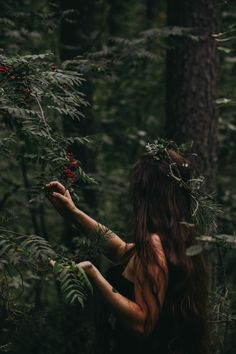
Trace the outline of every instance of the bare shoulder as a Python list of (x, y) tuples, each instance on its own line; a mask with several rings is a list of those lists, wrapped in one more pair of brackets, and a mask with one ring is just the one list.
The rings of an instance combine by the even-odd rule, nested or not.
[(167, 271), (167, 262), (165, 252), (159, 235), (155, 233), (154, 233), (150, 235), (151, 239), (151, 242), (154, 249), (156, 253), (159, 260), (166, 269)]
[(151, 240), (154, 242), (161, 244), (161, 240), (159, 235), (156, 233), (151, 233), (150, 236)]
[(160, 251), (164, 252), (163, 246), (159, 235), (155, 233), (151, 233), (153, 234), (150, 234), (151, 244), (152, 242), (153, 247), (157, 248)]
[[(124, 276), (130, 280), (134, 282), (135, 275), (136, 273), (142, 276), (142, 267), (139, 258), (135, 249), (135, 243), (131, 243), (127, 245), (126, 260), (127, 263), (123, 273)], [(166, 260), (165, 254), (159, 235), (155, 234), (150, 235), (151, 239), (151, 243), (159, 263), (162, 267), (166, 274), (167, 273), (168, 273), (167, 261)], [(149, 264), (149, 270), (153, 273), (154, 271), (158, 271), (160, 269), (155, 265), (157, 264)]]

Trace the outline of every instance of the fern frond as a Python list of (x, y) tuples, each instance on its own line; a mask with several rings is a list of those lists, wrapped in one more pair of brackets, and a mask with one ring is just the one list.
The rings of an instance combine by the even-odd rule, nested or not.
[(92, 286), (84, 270), (73, 262), (68, 263), (64, 261), (58, 261), (54, 266), (54, 271), (58, 277), (61, 284), (61, 288), (65, 298), (69, 303), (79, 302), (83, 309), (84, 303), (89, 293), (93, 292)]

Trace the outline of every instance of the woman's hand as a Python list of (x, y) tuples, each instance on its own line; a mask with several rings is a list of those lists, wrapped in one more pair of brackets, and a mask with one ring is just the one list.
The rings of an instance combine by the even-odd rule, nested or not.
[(50, 201), (52, 204), (62, 217), (67, 218), (72, 216), (73, 212), (77, 209), (72, 199), (68, 189), (65, 188), (62, 184), (57, 181), (53, 181), (46, 185), (47, 189), (48, 188), (54, 191), (47, 196)]
[(90, 278), (94, 278), (96, 277), (96, 273), (97, 269), (90, 261), (83, 261), (75, 265), (81, 268), (83, 268), (83, 269), (88, 276)]
[[(91, 278), (95, 278), (96, 276), (96, 272), (98, 271), (96, 267), (89, 261), (83, 261), (77, 264), (76, 263), (76, 267), (79, 267), (83, 269), (90, 279)], [(49, 266), (50, 264), (53, 268), (55, 266), (56, 262), (55, 260), (49, 260)]]

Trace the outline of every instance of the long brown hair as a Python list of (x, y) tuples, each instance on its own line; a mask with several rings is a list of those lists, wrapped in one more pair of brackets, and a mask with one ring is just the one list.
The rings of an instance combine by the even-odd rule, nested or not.
[[(131, 195), (134, 213), (134, 241), (136, 245), (136, 253), (140, 261), (150, 283), (150, 288), (154, 289), (155, 280), (148, 270), (148, 265), (155, 263), (164, 274), (163, 268), (156, 259), (149, 235), (155, 233), (159, 235), (168, 265), (168, 286), (163, 307), (161, 310), (160, 301), (156, 295), (157, 303), (161, 312), (157, 334), (153, 333), (156, 337), (161, 354), (171, 353), (178, 354), (208, 354), (208, 322), (207, 309), (208, 303), (207, 274), (203, 254), (192, 257), (186, 256), (186, 249), (196, 243), (195, 239), (196, 233), (193, 227), (188, 226), (192, 224), (191, 207), (191, 197), (189, 191), (179, 185), (169, 174), (169, 160), (163, 158), (156, 160), (150, 154), (145, 154), (133, 166), (131, 178)], [(191, 170), (189, 162), (175, 151), (169, 150), (170, 159), (177, 165), (182, 179), (186, 182), (191, 178)]]

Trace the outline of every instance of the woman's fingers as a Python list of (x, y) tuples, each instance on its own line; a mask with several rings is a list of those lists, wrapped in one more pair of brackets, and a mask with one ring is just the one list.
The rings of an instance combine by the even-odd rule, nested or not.
[(56, 181), (53, 181), (51, 182), (46, 185), (47, 187), (56, 189), (58, 192), (64, 195), (66, 191), (66, 189), (60, 182)]
[[(49, 262), (49, 266), (50, 264), (53, 268), (55, 266), (56, 262), (55, 260), (51, 260), (50, 258)], [(66, 266), (62, 266), (62, 268), (68, 269), (71, 267), (68, 265)]]
[(53, 267), (55, 265), (56, 261), (52, 260), (49, 260), (49, 264)]
[(76, 207), (70, 195), (69, 190), (65, 188), (62, 184), (57, 181), (52, 181), (54, 182), (50, 182), (47, 186), (49, 188), (53, 188), (47, 196), (48, 199), (63, 218), (71, 218), (71, 213), (73, 213), (76, 208)]
[(76, 263), (76, 267), (80, 267), (84, 269), (85, 270), (86, 270), (92, 267), (92, 265), (91, 261), (83, 261), (81, 262), (77, 264)]
[(68, 189), (66, 189), (64, 196), (70, 199), (72, 199), (70, 193)]
[(57, 192), (53, 192), (51, 196), (49, 197), (54, 198), (55, 198), (63, 202), (64, 203), (68, 203), (68, 197), (61, 194)]

